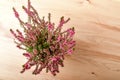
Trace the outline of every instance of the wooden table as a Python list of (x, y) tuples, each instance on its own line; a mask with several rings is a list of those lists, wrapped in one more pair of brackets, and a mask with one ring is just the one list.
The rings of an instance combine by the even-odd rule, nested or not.
[(120, 80), (120, 0), (91, 0), (91, 3), (88, 2), (84, 0), (31, 0), (32, 3), (38, 11), (41, 17), (42, 16), (46, 16), (50, 12), (52, 15), (52, 21), (58, 23), (59, 19), (59, 17), (64, 16), (67, 18), (70, 17), (71, 21), (63, 27), (65, 28), (63, 29), (74, 26), (76, 31), (75, 37), (74, 37), (77, 43), (75, 52), (70, 56), (66, 56), (65, 63), (65, 67), (60, 69), (60, 73), (56, 76), (54, 77), (50, 74), (45, 73), (44, 71), (39, 75), (35, 76), (31, 74), (31, 70), (27, 71), (23, 74), (19, 73), (22, 68), (21, 65), (26, 61), (24, 57), (22, 55), (22, 51), (16, 48), (11, 35), (10, 36), (9, 29), (12, 28), (20, 28), (19, 24), (12, 11), (13, 6), (17, 8), (21, 15), (21, 16), (24, 20), (27, 18), (23, 11), (22, 10), (20, 6), (28, 4), (26, 0), (3, 0), (1, 1), (0, 2), (0, 80)]

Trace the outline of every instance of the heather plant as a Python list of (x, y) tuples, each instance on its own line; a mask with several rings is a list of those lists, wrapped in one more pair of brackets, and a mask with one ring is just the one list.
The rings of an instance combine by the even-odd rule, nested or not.
[(73, 39), (74, 33), (75, 35), (74, 27), (72, 28), (66, 29), (68, 30), (62, 31), (62, 29), (63, 25), (69, 21), (70, 19), (69, 17), (66, 21), (63, 16), (62, 18), (61, 16), (59, 24), (56, 26), (55, 27), (55, 23), (51, 22), (51, 15), (49, 12), (48, 17), (48, 21), (45, 20), (44, 17), (41, 19), (38, 14), (36, 10), (31, 4), (30, 0), (28, 0), (28, 6), (26, 7), (24, 6), (22, 7), (23, 9), (26, 13), (28, 17), (28, 21), (24, 22), (26, 21), (21, 20), (21, 19), (18, 12), (17, 12), (15, 8), (13, 8), (14, 13), (16, 18), (19, 20), (20, 24), (22, 27), (24, 31), (22, 33), (21, 31), (17, 29), (16, 32), (11, 29), (10, 30), (10, 31), (13, 35), (15, 38), (14, 40), (17, 45), (18, 48), (26, 51), (22, 54), (27, 58), (27, 62), (23, 65), (23, 70), (20, 72), (22, 73), (27, 70), (31, 68), (33, 66), (35, 66), (35, 68), (33, 72), (34, 75), (38, 74), (44, 69), (46, 69), (46, 72), (51, 72), (55, 77), (56, 73), (59, 73), (59, 66), (64, 66), (63, 62), (64, 60), (64, 56), (68, 54), (72, 54), (73, 50), (74, 50), (75, 42)]

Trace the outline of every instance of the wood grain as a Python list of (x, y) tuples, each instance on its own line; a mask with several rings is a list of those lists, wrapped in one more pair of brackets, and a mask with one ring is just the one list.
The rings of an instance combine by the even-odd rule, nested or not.
[(17, 28), (22, 29), (17, 25), (19, 25), (18, 21), (14, 17), (12, 10), (13, 6), (17, 8), (21, 15), (21, 16), (24, 20), (27, 18), (21, 8), (22, 5), (26, 5), (26, 0), (3, 0), (1, 1), (0, 2), (0, 16), (1, 14), (0, 23), (0, 36), (1, 34), (0, 41), (0, 80), (120, 80), (120, 27), (120, 0), (91, 0), (91, 2), (90, 3), (85, 0), (35, 0), (31, 0), (32, 3), (39, 12), (41, 17), (42, 16), (46, 16), (49, 12), (52, 14), (52, 18), (57, 24), (60, 16), (65, 16), (66, 18), (70, 17), (71, 21), (67, 24), (65, 25), (64, 29), (74, 26), (76, 31), (75, 37), (73, 38), (77, 41), (75, 52), (71, 55), (67, 55), (65, 61), (65, 67), (61, 69), (60, 74), (59, 74), (55, 77), (49, 74), (47, 74), (43, 71), (44, 72), (39, 75), (35, 76), (31, 74), (31, 72), (33, 70), (27, 71), (23, 74), (19, 73), (22, 67), (20, 66), (25, 62), (25, 58), (22, 55), (22, 51), (16, 48), (8, 29), (12, 28), (16, 29)]

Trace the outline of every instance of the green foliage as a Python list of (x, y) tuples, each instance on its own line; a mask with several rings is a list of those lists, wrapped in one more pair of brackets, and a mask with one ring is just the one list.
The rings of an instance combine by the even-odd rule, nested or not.
[(31, 52), (29, 53), (33, 52), (33, 47), (31, 46), (29, 47), (27, 47), (27, 52)]
[(46, 42), (44, 42), (42, 46), (43, 49), (49, 48), (50, 44)]

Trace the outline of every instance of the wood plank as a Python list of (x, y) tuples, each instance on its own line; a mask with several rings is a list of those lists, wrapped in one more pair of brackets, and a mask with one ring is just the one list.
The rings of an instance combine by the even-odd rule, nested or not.
[(35, 76), (31, 74), (31, 72), (33, 70), (27, 71), (23, 74), (19, 73), (22, 68), (21, 65), (25, 62), (25, 58), (22, 55), (22, 51), (16, 48), (9, 31), (10, 27), (15, 29), (17, 28), (21, 29), (17, 20), (14, 16), (12, 10), (13, 6), (17, 8), (20, 13), (22, 18), (25, 20), (27, 19), (26, 15), (24, 13), (21, 8), (22, 5), (26, 5), (26, 0), (3, 0), (1, 1), (0, 2), (0, 17), (1, 15), (0, 22), (0, 80), (120, 80), (120, 36), (120, 0), (91, 0), (91, 3), (88, 2), (84, 0), (31, 0), (32, 3), (39, 12), (40, 16), (47, 16), (49, 12), (52, 14), (52, 21), (54, 21), (58, 24), (59, 17), (64, 16), (67, 18), (70, 17), (71, 21), (67, 24), (65, 25), (64, 29), (68, 28), (69, 27), (75, 26), (76, 33), (74, 37), (77, 43), (75, 52), (70, 56), (66, 56), (65, 63), (65, 67), (61, 69), (60, 73), (55, 77), (54, 77), (50, 74), (45, 73), (44, 71), (39, 75)]

